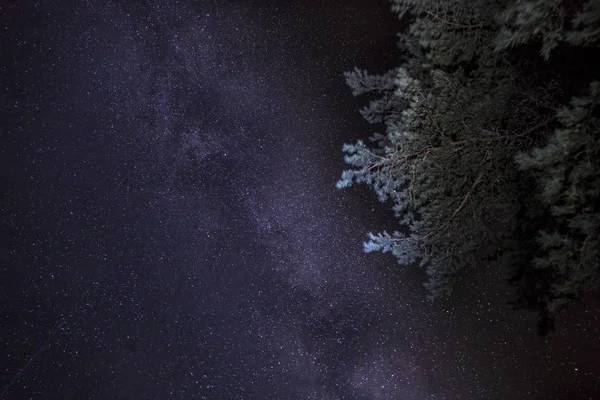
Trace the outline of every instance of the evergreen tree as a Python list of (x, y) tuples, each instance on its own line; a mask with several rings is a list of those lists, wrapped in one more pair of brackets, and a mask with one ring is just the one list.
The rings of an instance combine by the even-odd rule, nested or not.
[[(504, 256), (504, 264), (513, 271), (512, 281), (518, 284), (520, 300), (525, 307), (540, 309), (540, 331), (545, 334), (552, 327), (555, 316), (564, 308), (580, 298), (586, 292), (597, 289), (600, 285), (600, 211), (598, 206), (600, 198), (600, 82), (593, 81), (584, 96), (574, 98), (569, 106), (558, 111), (557, 116), (560, 125), (550, 137), (547, 144), (528, 153), (517, 154), (517, 162), (520, 169), (535, 176), (539, 190), (532, 197), (520, 230)], [(531, 241), (531, 227), (537, 227), (535, 239)], [(515, 250), (521, 257), (515, 257)]]
[(600, 27), (598, 23), (600, 19), (600, 1), (590, 0), (578, 9), (572, 2), (565, 2), (553, 0), (521, 0), (511, 4), (498, 16), (499, 20), (505, 22), (497, 38), (497, 49), (501, 50), (523, 44), (533, 40), (540, 40), (542, 44), (540, 53), (544, 59), (548, 60), (552, 51), (563, 41), (571, 45), (586, 46), (596, 46), (600, 38)]
[[(597, 4), (586, 3), (579, 10), (551, 9), (555, 2), (539, 1), (520, 1), (513, 5), (500, 1), (434, 1), (394, 0), (392, 9), (402, 17), (409, 13), (411, 20), (409, 31), (399, 35), (402, 65), (380, 76), (357, 68), (344, 74), (354, 96), (371, 95), (370, 103), (361, 109), (362, 116), (370, 123), (383, 124), (386, 132), (373, 134), (368, 145), (362, 140), (344, 146), (345, 160), (352, 168), (344, 171), (336, 186), (341, 189), (361, 182), (372, 188), (382, 202), (391, 201), (401, 227), (395, 232), (369, 233), (369, 241), (363, 244), (365, 251), (389, 251), (404, 265), (416, 263), (427, 269), (429, 298), (436, 299), (449, 294), (461, 270), (481, 265), (485, 257), (493, 256), (501, 248), (504, 261), (512, 268), (516, 283), (531, 301), (526, 304), (551, 317), (569, 301), (596, 287), (598, 280), (598, 221), (597, 217), (598, 157), (597, 83), (592, 84), (587, 95), (573, 100), (571, 106), (555, 113), (561, 77), (532, 70), (524, 59), (512, 57), (510, 47), (523, 44), (539, 36), (543, 40), (541, 54), (547, 58), (558, 44), (589, 46), (597, 44), (599, 13)], [(536, 237), (540, 247), (535, 256), (514, 239), (527, 234)], [(541, 196), (523, 196), (522, 185), (531, 181), (540, 185)], [(524, 289), (543, 281), (543, 290)], [(571, 23), (564, 23), (569, 13), (573, 14)], [(563, 126), (550, 135), (557, 122)], [(543, 224), (546, 213), (554, 218)]]

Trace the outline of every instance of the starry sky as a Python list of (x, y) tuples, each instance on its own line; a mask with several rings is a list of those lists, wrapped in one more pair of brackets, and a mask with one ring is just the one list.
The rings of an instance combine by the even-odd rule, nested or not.
[(334, 186), (344, 166), (341, 146), (373, 133), (357, 112), (363, 103), (352, 97), (341, 74), (357, 66), (381, 73), (398, 64), (395, 34), (403, 28), (385, 0), (286, 0), (171, 0), (77, 0), (35, 1), (7, 0), (0, 4), (1, 205), (0, 212), (0, 399), (457, 399), (586, 399), (599, 390), (600, 356), (596, 342), (600, 332), (599, 299), (592, 299), (558, 324), (558, 332), (542, 339), (536, 335), (534, 315), (513, 312), (505, 304), (510, 295), (494, 262), (464, 279), (453, 298), (436, 305), (426, 302), (423, 271), (399, 267), (391, 256), (361, 252), (366, 232), (395, 229), (394, 214), (364, 187), (339, 192)]

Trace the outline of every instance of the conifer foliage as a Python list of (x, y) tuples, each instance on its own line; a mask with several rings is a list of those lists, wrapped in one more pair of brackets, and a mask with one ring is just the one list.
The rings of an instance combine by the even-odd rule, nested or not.
[[(354, 96), (368, 96), (369, 102), (360, 111), (365, 120), (385, 130), (343, 147), (347, 168), (336, 185), (341, 189), (357, 184), (367, 184), (382, 202), (391, 202), (400, 227), (395, 232), (369, 233), (364, 251), (391, 252), (402, 265), (418, 264), (426, 269), (429, 277), (426, 286), (431, 300), (449, 295), (462, 270), (481, 267), (488, 258), (500, 255), (512, 275), (522, 306), (538, 309), (547, 327), (562, 308), (600, 284), (599, 258), (600, 126), (599, 119), (600, 83), (595, 81), (569, 91), (586, 90), (559, 109), (559, 99), (564, 95), (565, 77), (552, 70), (552, 51), (560, 47), (598, 47), (600, 31), (600, 9), (594, 1), (567, 8), (562, 2), (542, 0), (522, 1), (392, 0), (392, 10), (411, 21), (408, 30), (399, 35), (402, 65), (379, 76), (358, 68), (344, 74)], [(519, 46), (535, 44), (539, 50), (514, 57)], [(549, 73), (538, 72), (530, 66), (545, 60)], [(524, 186), (540, 188), (524, 194)]]

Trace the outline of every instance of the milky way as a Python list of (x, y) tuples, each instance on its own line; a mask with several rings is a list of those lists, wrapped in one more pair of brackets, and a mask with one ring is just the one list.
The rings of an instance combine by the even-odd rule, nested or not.
[[(532, 330), (535, 317), (512, 313), (504, 305), (507, 290), (491, 283), (502, 279), (492, 265), (458, 289), (457, 299), (437, 306), (425, 302), (422, 271), (399, 268), (390, 256), (361, 252), (366, 232), (394, 228), (393, 215), (365, 190), (336, 191), (335, 184), (343, 167), (341, 145), (377, 129), (363, 123), (341, 73), (368, 64), (382, 71), (396, 63), (394, 34), (402, 28), (385, 2), (357, 1), (329, 4), (319, 2), (91, 1), (4, 6), (8, 34), (2, 42), (11, 48), (7, 69), (6, 123), (3, 136), (3, 175), (6, 197), (3, 210), (3, 271), (15, 284), (2, 289), (2, 311), (11, 328), (2, 327), (1, 387), (6, 398), (377, 399), (548, 398), (551, 393), (577, 394), (577, 387), (592, 386), (595, 361), (586, 356), (586, 348), (569, 348), (574, 336), (582, 340), (598, 333), (586, 324), (543, 341)], [(598, 312), (588, 310), (588, 319), (598, 318)]]

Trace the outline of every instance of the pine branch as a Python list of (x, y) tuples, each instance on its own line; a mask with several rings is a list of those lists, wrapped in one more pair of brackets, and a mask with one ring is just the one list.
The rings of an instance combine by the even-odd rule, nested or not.
[(579, 250), (579, 254), (580, 252), (578, 267), (580, 268), (582, 264), (583, 260), (584, 252), (586, 246), (591, 235), (588, 235), (585, 239), (580, 249)]
[(447, 146), (430, 147), (426, 147), (412, 153), (396, 156), (396, 155), (389, 157), (383, 157), (375, 154), (368, 150), (366, 151), (373, 156), (382, 160), (377, 162), (369, 167), (368, 170), (370, 171), (375, 168), (378, 168), (382, 166), (387, 163), (391, 163), (391, 167), (394, 167), (400, 164), (401, 161), (408, 159), (413, 158), (425, 152), (426, 153), (423, 159), (423, 162), (427, 156), (430, 152), (448, 148), (449, 147), (465, 144), (469, 141), (466, 140), (462, 140), (451, 142)]
[(464, 206), (468, 200), (470, 198), (473, 191), (480, 181), (484, 173), (480, 173), (470, 189), (464, 197), (458, 208), (455, 210), (450, 219), (451, 220), (457, 215)]
[(426, 15), (427, 14), (435, 19), (440, 21), (444, 23), (445, 24), (456, 27), (466, 29), (481, 28), (484, 26), (481, 24), (476, 24), (470, 25), (453, 22), (447, 20), (441, 17), (437, 14), (429, 11), (426, 11)]
[(520, 134), (509, 137), (511, 138), (515, 138), (519, 137), (526, 136), (545, 126), (552, 120), (556, 117), (552, 116), (549, 116), (546, 120), (540, 122), (533, 126), (529, 128), (524, 132)]
[(418, 237), (414, 237), (394, 238), (387, 239), (391, 242), (395, 242), (412, 241), (418, 242), (423, 240), (430, 236), (434, 233), (438, 231), (440, 229), (434, 229), (429, 232), (423, 236)]

